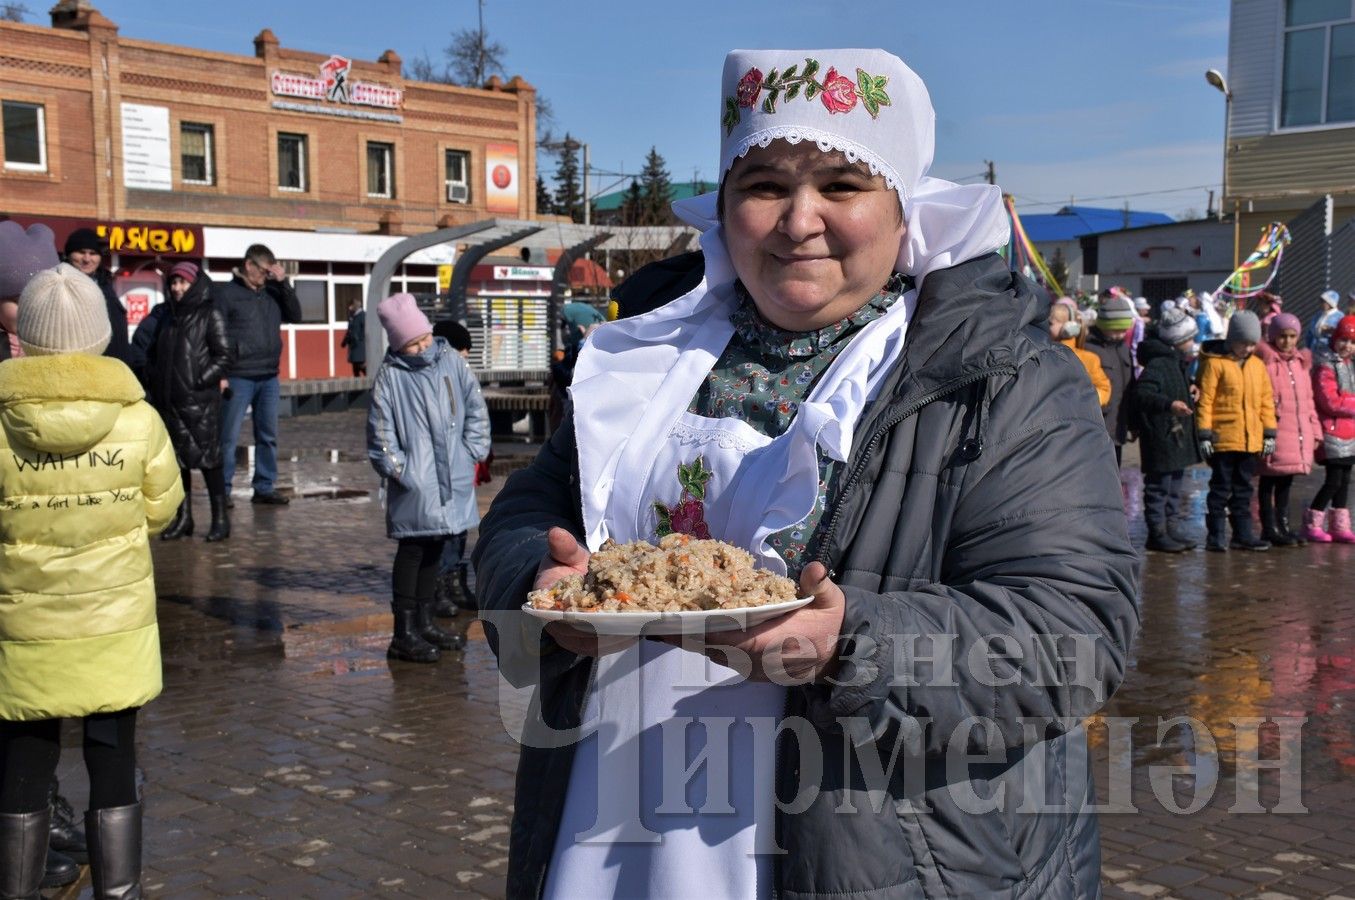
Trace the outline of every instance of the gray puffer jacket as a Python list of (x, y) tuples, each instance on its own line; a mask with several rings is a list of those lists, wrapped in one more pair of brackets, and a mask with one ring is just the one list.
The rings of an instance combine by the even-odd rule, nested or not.
[(442, 338), (435, 338), (427, 351), (414, 357), (388, 350), (373, 385), (367, 426), (368, 456), (375, 470), (387, 481), (387, 535), (393, 539), (457, 534), (480, 523), (474, 487), (474, 464), (489, 455), (490, 433), (488, 413), (477, 380), (462, 357)]
[[(811, 760), (791, 733), (782, 733), (777, 754), (778, 810), (775, 896), (790, 898), (1032, 897), (1075, 898), (1099, 896), (1100, 850), (1084, 718), (1097, 711), (1120, 684), (1138, 620), (1138, 561), (1128, 539), (1115, 461), (1095, 394), (1077, 358), (1046, 336), (1047, 300), (993, 254), (926, 277), (901, 363), (858, 427), (852, 459), (820, 527), (822, 556), (846, 594), (840, 683), (791, 688), (786, 716), (807, 720), (822, 757)], [(575, 447), (568, 421), (529, 468), (511, 477), (484, 521), (475, 553), (483, 615), (504, 676), (517, 686), (535, 685), (519, 765), (506, 892), (513, 898), (539, 897), (559, 825), (591, 665), (562, 649), (520, 612), (552, 525), (582, 534)], [(1083, 635), (1081, 660), (1067, 638), (1055, 648), (1041, 646), (1042, 635)], [(927, 658), (948, 642), (956, 665), (934, 670)], [(816, 789), (805, 803), (790, 804), (805, 780)]]

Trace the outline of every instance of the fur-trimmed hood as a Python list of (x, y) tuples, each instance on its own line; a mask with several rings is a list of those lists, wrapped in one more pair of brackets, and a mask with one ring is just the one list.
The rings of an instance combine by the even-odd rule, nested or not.
[(44, 451), (64, 454), (83, 451), (99, 443), (114, 426), (123, 407), (144, 401), (144, 391), (128, 367), (118, 359), (80, 354), (61, 354), (52, 356), (27, 357), (6, 361), (0, 368), (0, 423), (12, 443)]

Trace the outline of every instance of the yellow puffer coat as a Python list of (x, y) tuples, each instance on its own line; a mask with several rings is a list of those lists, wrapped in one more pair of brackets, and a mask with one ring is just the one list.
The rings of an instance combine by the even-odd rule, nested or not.
[(1255, 353), (1241, 362), (1231, 355), (1225, 341), (1209, 341), (1203, 347), (1197, 379), (1200, 394), (1196, 412), (1196, 425), (1202, 441), (1211, 433), (1215, 452), (1262, 452), (1264, 438), (1277, 435), (1277, 423), (1273, 389), (1265, 363)]
[(183, 497), (179, 469), (164, 426), (129, 369), (115, 359), (78, 354), (19, 358), (0, 363), (0, 720), (35, 720), (116, 711), (145, 704), (161, 691), (161, 664), (149, 535), (165, 528)]

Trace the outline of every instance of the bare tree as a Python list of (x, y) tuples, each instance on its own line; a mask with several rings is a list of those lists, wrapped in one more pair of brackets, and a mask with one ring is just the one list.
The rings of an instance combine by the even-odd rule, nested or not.
[(484, 27), (474, 29), (463, 29), (454, 33), (452, 42), (444, 51), (448, 64), (448, 69), (454, 82), (463, 86), (478, 87), (483, 85), (487, 77), (493, 74), (504, 75), (504, 61), (507, 51), (502, 44), (490, 40)]
[(24, 3), (8, 2), (0, 4), (0, 21), (15, 22), (23, 22), (27, 16), (31, 14), (31, 11)]
[(420, 55), (413, 57), (405, 67), (404, 78), (419, 81), (447, 84), (454, 82), (446, 67), (438, 69), (432, 61), (425, 50)]

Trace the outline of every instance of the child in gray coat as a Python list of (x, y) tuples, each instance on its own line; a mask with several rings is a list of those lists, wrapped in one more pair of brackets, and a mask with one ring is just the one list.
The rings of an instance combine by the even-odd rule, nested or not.
[(410, 662), (435, 662), (443, 649), (460, 649), (465, 643), (461, 635), (441, 629), (434, 621), (435, 588), (443, 545), (448, 538), (478, 525), (479, 517), (474, 488), (474, 465), (490, 451), (489, 417), (478, 383), (464, 359), (441, 338), (433, 337), (431, 325), (410, 294), (397, 294), (382, 301), (377, 310), (390, 345), (374, 380), (367, 428), (369, 460), (385, 481), (388, 537), (399, 541), (392, 573), (394, 635), (386, 656)]

